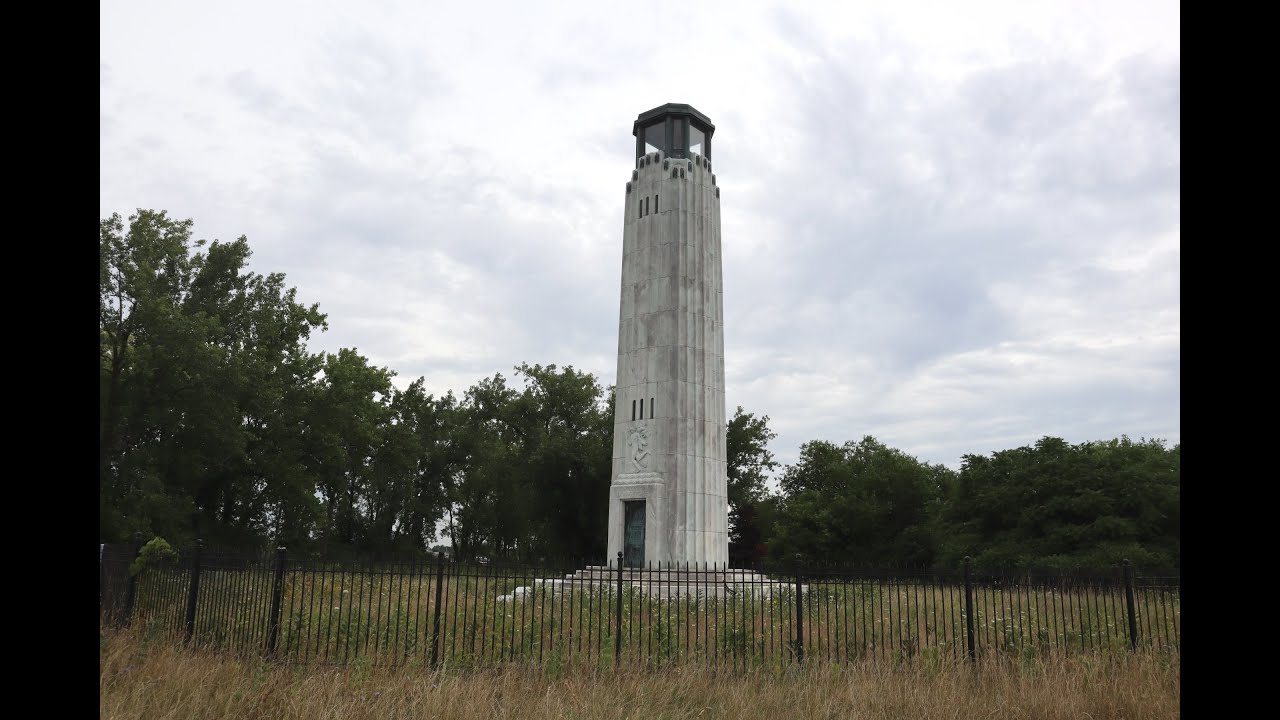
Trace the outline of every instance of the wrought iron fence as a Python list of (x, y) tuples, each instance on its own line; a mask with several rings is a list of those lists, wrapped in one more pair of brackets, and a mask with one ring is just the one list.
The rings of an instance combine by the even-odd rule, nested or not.
[(1126, 651), (1177, 651), (1180, 631), (1180, 578), (1175, 574), (1137, 576), (1130, 567), (1091, 573), (972, 571), (967, 561), (959, 570), (858, 570), (823, 568), (764, 568), (749, 570), (679, 564), (624, 568), (619, 562), (573, 563), (453, 562), (443, 558), (340, 562), (291, 557), (283, 548), (267, 554), (192, 547), (131, 574), (128, 566), (138, 551), (136, 545), (108, 546), (103, 550), (101, 607), (105, 622), (131, 623), (193, 642), (294, 663), (348, 663), (472, 667), (518, 662), (557, 666), (660, 665), (692, 661), (744, 668), (797, 663), (844, 663), (864, 659), (899, 662), (975, 661), (983, 657)]

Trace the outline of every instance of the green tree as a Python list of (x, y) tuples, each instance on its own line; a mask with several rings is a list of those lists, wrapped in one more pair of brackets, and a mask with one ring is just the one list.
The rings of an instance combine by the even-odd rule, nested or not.
[(191, 241), (192, 221), (171, 219), (164, 211), (140, 210), (125, 224), (118, 214), (100, 222), (100, 522), (104, 539), (120, 541), (136, 531), (188, 541), (198, 534), (211, 539), (259, 535), (272, 525), (309, 523), (309, 490), (297, 474), (297, 458), (281, 461), (275, 446), (291, 444), (280, 436), (296, 406), (296, 395), (305, 394), (316, 362), (303, 345), (312, 330), (326, 326), (316, 306), (298, 305), (293, 290), (284, 288), (282, 275), (263, 276), (244, 270), (250, 255), (246, 238), (228, 243)]
[(991, 457), (966, 455), (942, 521), (947, 539), (943, 549), (944, 560), (953, 564), (965, 555), (972, 555), (978, 563), (989, 566), (1102, 567), (1127, 559), (1146, 565), (1177, 566), (1179, 555), (1180, 445), (1168, 450), (1160, 440), (1132, 441), (1128, 438), (1071, 445), (1060, 438), (1044, 437), (1033, 445), (992, 453)]
[(193, 427), (181, 446), (189, 450), (197, 440), (192, 435), (221, 442), (207, 454), (221, 461), (206, 464), (206, 473), (195, 493), (203, 536), (232, 540), (268, 536), (294, 545), (306, 537), (319, 514), (312, 480), (306, 476), (301, 434), (302, 410), (312, 397), (322, 358), (306, 350), (305, 343), (314, 329), (326, 327), (316, 305), (306, 307), (297, 302), (295, 289), (286, 287), (283, 273), (260, 274), (244, 272), (251, 254), (245, 237), (229, 243), (212, 242), (205, 253), (192, 257), (193, 278), (182, 308), (186, 315), (212, 319), (208, 340), (217, 374), (224, 382), (210, 386), (198, 416), (205, 427)]
[(337, 354), (325, 354), (321, 379), (309, 407), (309, 470), (316, 479), (316, 487), (324, 503), (325, 514), (323, 535), (330, 547), (349, 548), (372, 545), (373, 527), (384, 507), (378, 500), (372, 465), (375, 452), (381, 447), (390, 418), (391, 370), (372, 366), (355, 349), (341, 349)]
[(760, 506), (768, 495), (766, 484), (769, 472), (779, 467), (767, 445), (777, 436), (768, 428), (768, 415), (757, 417), (738, 406), (726, 429), (727, 484), (729, 511), (729, 551), (731, 561), (737, 564), (748, 564), (759, 561), (764, 554), (764, 539), (770, 528), (767, 521), (773, 514), (762, 514)]
[(745, 413), (742, 406), (738, 406), (726, 429), (727, 477), (729, 503), (731, 507), (739, 506), (762, 499), (767, 492), (766, 483), (769, 473), (779, 466), (768, 447), (769, 443), (776, 438), (776, 434), (768, 428), (768, 415), (757, 417), (752, 413)]
[[(121, 541), (135, 531), (173, 536), (187, 535), (193, 507), (189, 493), (174, 493), (159, 469), (158, 446), (168, 438), (155, 405), (166, 395), (177, 395), (178, 388), (153, 386), (153, 378), (167, 379), (163, 366), (167, 358), (156, 346), (199, 336), (199, 329), (186, 333), (176, 309), (189, 281), (191, 220), (175, 221), (162, 212), (141, 211), (130, 218), (127, 232), (118, 213), (100, 223), (100, 531), (108, 540)], [(199, 342), (181, 342), (174, 354), (196, 352)], [(150, 532), (154, 524), (160, 533)]]
[(513, 404), (512, 421), (518, 436), (518, 456), (524, 459), (526, 483), (531, 490), (527, 507), (531, 515), (524, 544), (526, 551), (539, 556), (585, 558), (603, 551), (606, 542), (608, 489), (611, 477), (613, 432), (612, 389), (606, 392), (591, 374), (568, 368), (522, 364), (516, 371), (526, 387)]
[(477, 383), (465, 393), (458, 433), (460, 464), (448, 484), (448, 527), (453, 544), (461, 555), (518, 552), (528, 556), (583, 557), (599, 552), (604, 545), (607, 519), (601, 509), (606, 506), (610, 477), (612, 440), (611, 389), (607, 394), (592, 375), (572, 369), (523, 364), (515, 369), (523, 389), (510, 388), (501, 373)]
[(446, 479), (447, 529), (451, 544), (458, 557), (473, 557), (504, 549), (523, 533), (521, 500), (528, 488), (512, 474), (520, 471), (515, 450), (515, 437), (509, 421), (510, 407), (518, 393), (508, 386), (504, 375), (498, 373), (476, 383), (464, 393), (453, 432), (459, 461), (455, 471)]
[(393, 391), (388, 409), (389, 417), (372, 460), (370, 505), (373, 509), (371, 521), (369, 542), (372, 547), (408, 550), (424, 550), (436, 540), (436, 525), (446, 509), (446, 483), (458, 462), (452, 433), (456, 410), (456, 401), (451, 392), (437, 399), (424, 392), (424, 378), (419, 378), (403, 391)]
[(867, 564), (930, 564), (936, 556), (937, 544), (931, 520), (953, 472), (943, 466), (926, 464), (869, 436), (840, 445), (824, 441), (812, 441), (802, 446), (798, 463), (787, 467), (780, 479), (782, 494), (770, 547), (771, 554), (782, 559), (797, 556), (813, 561)]

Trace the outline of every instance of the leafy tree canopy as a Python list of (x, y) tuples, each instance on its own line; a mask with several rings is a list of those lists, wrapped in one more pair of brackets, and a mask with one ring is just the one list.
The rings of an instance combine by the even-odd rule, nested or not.
[[(318, 305), (301, 303), (280, 273), (251, 272), (249, 241), (192, 240), (192, 222), (141, 208), (126, 221), (117, 214), (100, 221), (100, 524), (103, 541), (122, 542), (137, 532), (185, 545), (199, 536), (212, 543), (282, 542), (301, 552), (422, 552), (447, 536), (457, 556), (518, 553), (527, 557), (599, 560), (604, 548), (612, 458), (614, 389), (571, 367), (520, 364), (511, 383), (501, 374), (480, 380), (461, 394), (430, 395), (422, 377), (399, 389), (392, 369), (376, 366), (354, 348), (315, 354), (305, 347), (313, 332), (328, 329)], [(983, 565), (1107, 566), (1124, 557), (1148, 566), (1179, 563), (1180, 446), (1126, 438), (1073, 445), (1049, 436), (1028, 447), (964, 457), (960, 472), (922, 462), (869, 436), (840, 445), (820, 439), (802, 444), (798, 461), (782, 470), (776, 495), (766, 485), (776, 468), (768, 417), (738, 408), (725, 429), (732, 558), (737, 562), (802, 559), (850, 564), (956, 564), (967, 554)]]

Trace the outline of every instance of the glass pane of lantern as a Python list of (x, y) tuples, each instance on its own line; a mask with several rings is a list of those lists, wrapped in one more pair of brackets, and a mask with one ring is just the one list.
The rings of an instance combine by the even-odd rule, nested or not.
[(689, 126), (689, 152), (704, 155), (704, 133), (691, 123)]
[(645, 153), (657, 152), (663, 150), (665, 123), (660, 121), (644, 129)]

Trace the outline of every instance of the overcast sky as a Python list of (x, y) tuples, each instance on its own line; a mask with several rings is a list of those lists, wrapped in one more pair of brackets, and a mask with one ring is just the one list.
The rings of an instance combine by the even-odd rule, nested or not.
[(313, 351), (353, 347), (406, 385), (422, 375), (430, 392), (460, 394), (477, 381), (526, 361), (589, 370), (606, 386), (615, 382), (624, 196), (633, 165), (635, 115), (667, 102), (691, 104), (715, 122), (713, 160), (721, 189), (727, 405), (769, 416), (778, 460), (793, 463), (804, 441), (876, 438), (924, 461), (959, 468), (962, 456), (1020, 447), (1049, 434), (1074, 443), (1128, 436), (1180, 441), (1180, 22), (1177, 2), (550, 2), (105, 2), (101, 4), (100, 216), (154, 207), (193, 221), (198, 239), (249, 239), (254, 272), (283, 272), (304, 303), (318, 302), (331, 328), (311, 341)]

